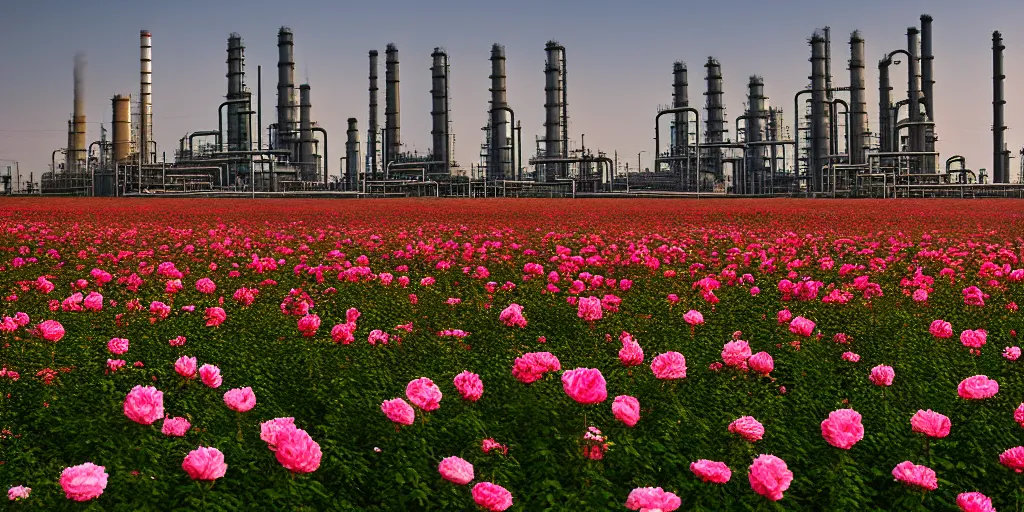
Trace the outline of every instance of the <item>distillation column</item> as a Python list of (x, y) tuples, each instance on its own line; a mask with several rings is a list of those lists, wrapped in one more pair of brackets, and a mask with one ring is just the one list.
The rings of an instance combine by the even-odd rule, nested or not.
[[(686, 155), (689, 142), (689, 114), (684, 112), (674, 113), (672, 137), (672, 144), (670, 150), (670, 157)], [(686, 63), (677, 60), (673, 65), (673, 94), (672, 108), (689, 107), (688, 94), (688, 73)], [(682, 175), (688, 168), (687, 162), (675, 159), (671, 165), (675, 172), (681, 174), (681, 183), (689, 179)]]
[(74, 98), (71, 136), (67, 155), (65, 171), (84, 170), (87, 161), (86, 146), (85, 86), (84, 77), (86, 62), (84, 54), (79, 53), (74, 56)]
[(390, 163), (396, 161), (399, 157), (401, 150), (400, 123), (400, 111), (399, 64), (397, 47), (393, 43), (389, 43), (386, 48), (386, 60), (385, 79), (386, 83), (385, 98), (385, 142), (386, 148), (382, 165), (386, 166)]
[(293, 35), (291, 29), (286, 27), (281, 27), (278, 34), (279, 61), (278, 66), (278, 82), (277, 127), (275, 149), (284, 149), (292, 152), (292, 160), (300, 159), (295, 143), (297, 134), (297, 129), (295, 115), (296, 106), (294, 86), (294, 50)]
[(435, 48), (432, 54), (432, 87), (431, 91), (432, 103), (432, 160), (445, 162), (436, 171), (446, 176), (450, 175), (450, 154), (449, 87), (448, 83), (449, 69), (448, 56), (446, 52), (440, 48)]
[(810, 41), (812, 49), (812, 55), (810, 60), (812, 64), (812, 105), (810, 123), (811, 133), (810, 157), (808, 162), (809, 188), (810, 192), (822, 192), (826, 191), (823, 168), (828, 164), (829, 144), (829, 126), (830, 122), (829, 113), (826, 102), (827, 97), (826, 80), (826, 48), (825, 39), (820, 32), (815, 32)]
[(300, 85), (300, 98), (299, 157), (300, 173), (302, 181), (316, 181), (318, 177), (318, 172), (316, 158), (313, 150), (314, 142), (312, 129), (310, 87), (307, 83)]
[[(746, 123), (746, 143), (756, 143), (764, 141), (768, 114), (766, 107), (767, 98), (764, 94), (764, 82), (761, 76), (751, 76), (748, 85), (748, 109)], [(739, 193), (762, 193), (764, 178), (764, 165), (767, 153), (767, 147), (763, 145), (752, 146), (747, 150), (748, 160), (744, 170), (744, 181), (741, 185)], [(734, 187), (738, 184), (734, 183)]]
[(139, 137), (140, 141), (139, 149), (142, 164), (147, 164), (151, 162), (151, 156), (150, 149), (153, 145), (152, 90), (152, 36), (148, 30), (141, 30), (140, 35), (140, 131)]
[[(908, 62), (908, 94), (909, 122), (911, 123), (908, 127), (908, 149), (911, 153), (924, 151), (924, 130), (921, 124), (923, 120), (921, 113), (921, 94), (920, 45), (919, 30), (915, 27), (908, 27), (907, 32), (907, 48), (910, 55)], [(920, 159), (912, 159), (911, 173), (923, 173), (923, 167)]]
[(359, 153), (359, 136), (357, 122), (357, 118), (347, 118), (347, 125), (348, 123), (346, 146), (345, 144), (346, 156), (345, 182), (347, 191), (354, 191), (359, 189), (359, 164), (360, 160)]
[(120, 165), (127, 164), (129, 159), (131, 142), (131, 112), (130, 97), (119, 95), (115, 95), (112, 99), (112, 126), (113, 160), (116, 164)]
[[(244, 65), (244, 47), (240, 35), (232, 32), (228, 41), (228, 70), (227, 74), (228, 84), (227, 100), (249, 100), (252, 94), (246, 91)], [(249, 117), (246, 113), (249, 109), (249, 103), (232, 103), (227, 106), (227, 142), (229, 151), (251, 151), (251, 143)]]
[[(565, 100), (565, 75), (564, 70), (565, 56), (565, 48), (555, 41), (548, 41), (545, 47), (546, 54), (545, 73), (545, 136), (544, 141), (545, 149), (544, 158), (562, 158), (566, 156), (565, 123), (567, 119)], [(566, 177), (568, 167), (563, 164), (546, 164), (538, 167), (535, 180), (540, 181), (552, 181), (557, 177)]]
[(860, 35), (859, 31), (854, 30), (850, 35), (851, 58), (849, 62), (850, 80), (850, 132), (849, 163), (853, 165), (862, 165), (867, 163), (867, 156), (869, 135), (867, 108), (865, 94), (865, 86), (864, 40)]
[(1004, 106), (1006, 102), (1004, 98), (1004, 81), (1005, 77), (1003, 69), (1003, 52), (1005, 48), (999, 30), (992, 33), (993, 67), (993, 122), (992, 126), (993, 134), (993, 162), (992, 183), (1009, 183), (1008, 174), (1009, 151), (1005, 149), (1005, 131)]
[(508, 107), (506, 87), (505, 58), (505, 47), (496, 43), (492, 47), (490, 60), (491, 64), (491, 95), (489, 116), (490, 122), (490, 132), (487, 168), (487, 180), (491, 181), (495, 180), (516, 179), (512, 172), (511, 157), (511, 149), (509, 145), (509, 127), (508, 115), (507, 111), (493, 109)]
[(879, 78), (879, 148), (880, 152), (893, 152), (892, 136), (891, 115), (892, 106), (891, 101), (891, 93), (892, 89), (889, 76), (889, 64), (887, 59), (883, 59), (878, 62)]
[[(720, 63), (713, 57), (708, 57), (705, 67), (706, 71), (706, 119), (706, 143), (713, 144), (725, 142), (726, 133), (723, 94), (723, 83)], [(706, 168), (700, 170), (712, 174), (719, 179), (723, 179), (722, 159), (722, 152), (720, 148), (710, 148), (704, 160)]]
[(378, 121), (378, 88), (377, 84), (378, 74), (378, 54), (377, 50), (369, 50), (369, 104), (367, 148), (366, 153), (367, 158), (366, 167), (366, 175), (365, 179), (376, 179), (378, 166), (377, 157), (377, 137), (379, 128)]

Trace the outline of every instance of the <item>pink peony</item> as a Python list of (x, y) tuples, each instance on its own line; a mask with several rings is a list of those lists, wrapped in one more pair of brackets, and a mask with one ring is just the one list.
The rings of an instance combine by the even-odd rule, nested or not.
[(197, 291), (203, 294), (213, 294), (216, 289), (216, 284), (210, 279), (205, 277), (198, 280), (195, 286)]
[(957, 504), (963, 512), (997, 512), (993, 506), (990, 498), (979, 492), (968, 492), (959, 494), (956, 499)]
[(1024, 427), (1024, 403), (1021, 403), (1015, 411), (1014, 414), (1014, 420), (1022, 427)]
[(240, 413), (250, 411), (256, 404), (256, 398), (254, 393), (250, 387), (230, 389), (224, 394), (223, 399), (228, 408)]
[(66, 468), (62, 471), (59, 482), (68, 499), (81, 502), (90, 500), (99, 497), (103, 492), (107, 484), (108, 476), (103, 466), (97, 466), (90, 462)]
[(65, 330), (60, 323), (54, 320), (47, 320), (42, 322), (36, 326), (36, 331), (40, 337), (47, 341), (54, 342), (60, 341), (65, 336)]
[(220, 369), (216, 366), (208, 364), (204, 364), (199, 370), (199, 375), (203, 384), (211, 388), (219, 388), (222, 383), (222, 378), (220, 374)]
[(751, 357), (752, 352), (747, 341), (741, 340), (729, 341), (724, 346), (721, 355), (724, 363), (730, 367), (746, 369), (747, 360)]
[(299, 319), (297, 323), (298, 329), (303, 337), (312, 337), (316, 335), (321, 323), (320, 317), (315, 314), (307, 314)]
[(869, 379), (875, 386), (891, 386), (893, 382), (895, 374), (892, 367), (884, 365), (879, 365), (871, 369)]
[(929, 296), (927, 290), (918, 288), (920, 289), (915, 290), (912, 295), (912, 299), (916, 302), (926, 302)]
[(812, 321), (801, 316), (798, 316), (792, 320), (789, 327), (790, 332), (800, 336), (809, 337), (812, 333), (815, 327), (815, 323)]
[(91, 292), (84, 298), (83, 305), (86, 310), (93, 311), (101, 311), (103, 307), (103, 295), (96, 292)]
[(208, 447), (198, 447), (187, 454), (182, 463), (182, 467), (189, 476), (194, 480), (203, 480), (212, 481), (224, 476), (228, 467), (225, 461), (223, 453), (216, 448)]
[(855, 363), (860, 361), (860, 357), (857, 353), (847, 351), (842, 354), (842, 359), (846, 361)]
[(406, 395), (410, 402), (419, 408), (425, 411), (432, 411), (438, 409), (442, 396), (440, 389), (436, 386), (430, 378), (422, 377), (409, 382), (406, 389)]
[(936, 319), (930, 324), (929, 331), (934, 337), (943, 339), (952, 337), (952, 327), (950, 323), (940, 319)]
[(195, 379), (197, 372), (197, 360), (195, 357), (181, 356), (176, 361), (174, 365), (175, 371), (184, 378)]
[(466, 485), (474, 479), (474, 469), (472, 464), (462, 458), (455, 456), (444, 458), (439, 464), (438, 469), (441, 475), (444, 479), (459, 485)]
[(762, 375), (768, 376), (774, 369), (774, 362), (772, 356), (766, 352), (759, 352), (754, 354), (749, 358), (748, 363), (750, 369)]
[(619, 358), (623, 365), (628, 367), (633, 366), (637, 366), (643, 364), (644, 354), (641, 346), (631, 336), (621, 340), (623, 346), (619, 351)]
[(577, 316), (588, 322), (599, 320), (603, 317), (603, 313), (601, 299), (592, 296), (579, 298), (577, 305), (578, 309)]
[(635, 426), (640, 417), (640, 408), (639, 401), (634, 397), (626, 395), (619, 395), (613, 401), (612, 410), (614, 417), (630, 427)]
[(777, 320), (779, 324), (785, 323), (790, 321), (793, 317), (792, 313), (787, 309), (782, 309), (777, 314)]
[(206, 327), (216, 327), (221, 325), (226, 319), (226, 313), (221, 307), (211, 307), (206, 309), (205, 311)]
[(944, 415), (933, 411), (929, 410), (919, 410), (912, 416), (911, 421), (912, 431), (924, 434), (929, 437), (939, 438), (943, 438), (949, 435), (951, 427), (950, 419)]
[(958, 392), (959, 396), (965, 399), (972, 399), (976, 400), (989, 398), (993, 396), (998, 392), (999, 388), (998, 382), (984, 375), (976, 375), (965, 379), (958, 385)]
[(108, 351), (116, 355), (120, 355), (125, 353), (129, 348), (129, 340), (121, 338), (113, 338), (108, 342), (107, 347)]
[(267, 443), (268, 447), (271, 451), (276, 451), (276, 440), (277, 434), (281, 431), (294, 426), (294, 418), (290, 417), (280, 417), (260, 423), (261, 431), (260, 438)]
[(1005, 347), (1003, 354), (1004, 358), (1010, 361), (1016, 361), (1021, 355), (1021, 349), (1016, 346), (1011, 347)]
[(530, 384), (541, 379), (546, 372), (557, 371), (561, 370), (560, 361), (554, 355), (549, 352), (531, 352), (515, 359), (512, 371), (513, 376), (518, 380), (524, 384)]
[(677, 510), (681, 505), (681, 500), (675, 493), (665, 491), (660, 487), (655, 488), (649, 487), (642, 488), (634, 488), (630, 493), (624, 505), (628, 510), (659, 510), (665, 512)]
[(1006, 467), (1012, 469), (1017, 473), (1021, 473), (1024, 472), (1024, 446), (1018, 446), (1005, 450), (999, 457), (999, 462)]
[(164, 416), (163, 401), (163, 393), (156, 388), (151, 386), (146, 386), (136, 385), (127, 395), (123, 403), (123, 409), (126, 416), (131, 420), (143, 425), (149, 425), (160, 419)]
[(295, 428), (294, 425), (286, 425), (274, 435), (275, 455), (279, 463), (286, 469), (294, 473), (310, 473), (319, 468), (322, 456), (320, 446), (304, 430)]
[(923, 465), (915, 465), (910, 461), (905, 461), (895, 466), (892, 473), (896, 481), (909, 485), (919, 487), (925, 490), (933, 490), (937, 489), (938, 485), (936, 474), (933, 470)]
[(163, 421), (161, 432), (166, 436), (175, 437), (181, 437), (185, 436), (191, 425), (187, 419), (182, 417), (177, 417), (171, 418), (165, 417)]
[(523, 315), (523, 308), (518, 304), (513, 303), (502, 311), (499, 316), (499, 320), (509, 327), (514, 327), (525, 328), (527, 324), (527, 321)]
[(690, 464), (690, 470), (699, 478), (704, 482), (722, 484), (727, 483), (731, 478), (732, 472), (724, 462), (719, 462), (702, 459)]
[(566, 394), (579, 403), (586, 405), (596, 404), (604, 401), (607, 397), (606, 381), (600, 371), (596, 369), (586, 368), (575, 368), (577, 369), (565, 371), (561, 378), (564, 390)]
[(403, 398), (396, 398), (395, 399), (383, 401), (381, 405), (381, 409), (390, 420), (396, 423), (409, 426), (413, 424), (415, 420), (415, 411)]
[(737, 434), (750, 442), (755, 442), (761, 440), (765, 432), (763, 425), (754, 418), (750, 416), (742, 416), (729, 424), (728, 428), (729, 432)]
[(861, 415), (852, 409), (840, 409), (830, 413), (827, 419), (823, 420), (821, 424), (821, 430), (823, 438), (832, 446), (837, 448), (848, 450), (855, 444), (864, 438), (864, 429)]
[(503, 487), (489, 482), (480, 482), (473, 487), (471, 493), (476, 504), (488, 511), (495, 512), (501, 512), (511, 507), (513, 502), (511, 493)]
[(687, 368), (684, 356), (678, 352), (670, 351), (657, 356), (652, 360), (651, 368), (656, 378), (663, 380), (679, 379), (686, 378), (686, 374)]
[(694, 310), (691, 310), (686, 313), (683, 316), (684, 321), (692, 326), (700, 325), (704, 323), (704, 319), (702, 314), (698, 311)]
[(483, 384), (479, 375), (468, 371), (464, 371), (455, 377), (453, 382), (462, 397), (461, 399), (475, 402), (481, 398), (483, 391)]
[(977, 349), (986, 344), (987, 338), (987, 332), (983, 329), (979, 329), (977, 330), (965, 330), (961, 333), (960, 338), (961, 342), (964, 346)]
[(793, 479), (793, 474), (782, 459), (771, 455), (762, 454), (755, 459), (749, 469), (748, 477), (752, 490), (772, 501), (777, 501), (783, 498), (783, 492), (788, 489)]
[(8, 491), (8, 497), (10, 501), (15, 501), (19, 499), (27, 499), (30, 494), (32, 489), (28, 487), (20, 486), (21, 485), (12, 487)]
[(501, 444), (496, 441), (492, 438), (482, 439), (481, 446), (481, 450), (486, 454), (493, 450), (500, 451), (503, 455), (507, 454), (508, 450), (507, 446)]

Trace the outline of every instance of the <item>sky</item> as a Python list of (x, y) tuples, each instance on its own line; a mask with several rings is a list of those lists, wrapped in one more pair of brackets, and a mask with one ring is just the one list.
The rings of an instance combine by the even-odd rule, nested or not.
[[(110, 130), (111, 96), (139, 92), (139, 29), (153, 32), (153, 136), (170, 161), (180, 138), (189, 132), (217, 129), (217, 108), (226, 93), (226, 47), (229, 33), (240, 32), (245, 45), (246, 82), (255, 94), (257, 64), (263, 67), (263, 123), (275, 122), (277, 30), (286, 25), (294, 32), (297, 83), (310, 83), (313, 119), (330, 133), (331, 175), (337, 175), (349, 116), (356, 118), (365, 144), (368, 106), (368, 49), (380, 50), (381, 122), (383, 126), (384, 47), (391, 41), (398, 46), (401, 69), (401, 123), (403, 143), (422, 154), (430, 149), (430, 55), (436, 46), (449, 51), (451, 108), (456, 160), (465, 167), (477, 162), (487, 117), (491, 44), (500, 42), (506, 48), (508, 100), (523, 128), (524, 160), (530, 157), (543, 127), (545, 42), (554, 39), (566, 47), (569, 135), (576, 147), (584, 134), (586, 144), (635, 165), (639, 151), (642, 167), (651, 167), (654, 148), (653, 119), (659, 105), (671, 103), (672, 63), (678, 59), (688, 63), (691, 105), (703, 105), (704, 63), (712, 55), (722, 64), (727, 121), (732, 138), (735, 117), (743, 113), (749, 75), (762, 75), (769, 104), (783, 109), (786, 124), (792, 126), (793, 94), (809, 85), (809, 38), (817, 27), (831, 26), (834, 84), (848, 86), (849, 33), (858, 28), (866, 41), (867, 101), (871, 131), (877, 131), (877, 63), (888, 51), (906, 47), (906, 31), (924, 12), (934, 16), (935, 122), (941, 159), (963, 154), (970, 169), (992, 168), (992, 79), (991, 32), (1001, 30), (1005, 46), (1007, 143), (1012, 153), (1011, 180), (1016, 181), (1024, 135), (1024, 99), (1013, 93), (1024, 80), (1024, 32), (1013, 29), (1024, 16), (1024, 3), (1016, 0), (784, 1), (734, 0), (730, 2), (559, 0), (499, 2), (453, 0), (368, 2), (308, 1), (103, 1), (39, 0), (0, 2), (0, 162), (1, 166), (17, 160), (22, 176), (46, 172), (52, 151), (65, 146), (73, 99), (73, 57), (78, 50), (86, 54), (87, 141), (99, 140), (101, 122)], [(906, 97), (906, 65), (893, 67), (894, 99)], [(663, 144), (668, 140), (667, 119), (663, 118)]]

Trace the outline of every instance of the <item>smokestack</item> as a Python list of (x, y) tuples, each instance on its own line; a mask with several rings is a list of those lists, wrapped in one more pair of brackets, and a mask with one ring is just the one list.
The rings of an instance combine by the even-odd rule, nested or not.
[(368, 159), (365, 173), (367, 179), (376, 179), (378, 166), (377, 159), (377, 137), (379, 129), (378, 120), (378, 88), (377, 84), (378, 74), (378, 54), (377, 50), (369, 50), (369, 103), (367, 155)]
[[(251, 94), (245, 90), (244, 53), (245, 48), (239, 34), (233, 32), (228, 39), (227, 58), (228, 69), (227, 73), (228, 87), (226, 99), (231, 100), (245, 100), (251, 98)], [(229, 151), (247, 151), (251, 149), (251, 139), (249, 121), (249, 114), (242, 114), (250, 109), (250, 105), (246, 103), (232, 103), (227, 106), (227, 139)]]
[(932, 52), (932, 24), (933, 18), (927, 14), (920, 15), (921, 27), (921, 53), (920, 58), (921, 64), (922, 86), (922, 90), (925, 100), (926, 113), (929, 121), (934, 121), (934, 111), (933, 88), (934, 84), (933, 65), (934, 56)]
[(112, 119), (113, 159), (116, 164), (124, 164), (128, 163), (130, 151), (131, 133), (131, 112), (130, 97), (119, 95), (115, 95), (112, 99)]
[(450, 153), (449, 118), (449, 88), (448, 84), (449, 66), (447, 53), (439, 48), (435, 48), (432, 54), (432, 87), (431, 91), (432, 101), (432, 109), (431, 113), (432, 119), (432, 144), (433, 160), (439, 160), (445, 162), (442, 166), (440, 171), (445, 175), (449, 174)]
[[(673, 108), (689, 107), (688, 94), (688, 72), (686, 64), (680, 61), (675, 61), (673, 65)], [(671, 150), (671, 155), (678, 155), (683, 153), (683, 149), (688, 145), (688, 117), (687, 113), (676, 113), (674, 116), (674, 125), (673, 136), (674, 140)], [(674, 166), (681, 167), (680, 162), (675, 162)]]
[(708, 143), (719, 143), (724, 142), (726, 132), (724, 118), (723, 85), (720, 63), (713, 57), (709, 57), (705, 65), (706, 71), (706, 101), (707, 117), (706, 126)]
[(147, 164), (151, 162), (151, 148), (153, 144), (152, 92), (152, 48), (151, 33), (147, 30), (140, 30), (140, 63), (141, 67), (140, 74), (140, 143), (139, 148), (142, 164)]
[(346, 157), (345, 182), (349, 191), (353, 191), (358, 190), (359, 178), (359, 136), (357, 122), (357, 118), (347, 118), (348, 124), (346, 146), (345, 144)]
[(85, 103), (85, 84), (84, 79), (86, 60), (83, 53), (77, 53), (74, 58), (74, 98), (71, 141), (68, 151), (68, 164), (65, 170), (72, 170), (85, 165), (87, 159), (86, 150), (86, 126)]
[(278, 35), (278, 48), (279, 52), (278, 77), (277, 131), (275, 148), (288, 150), (292, 152), (292, 160), (301, 159), (296, 143), (298, 132), (295, 116), (296, 105), (294, 77), (294, 52), (293, 33), (289, 27), (280, 27)]
[(301, 176), (303, 181), (315, 181), (317, 178), (317, 168), (313, 146), (314, 140), (312, 131), (311, 112), (310, 87), (307, 83), (300, 85), (300, 117), (299, 140), (300, 146), (299, 159), (299, 163), (301, 170)]
[[(764, 94), (764, 82), (761, 76), (751, 76), (748, 85), (748, 107), (746, 123), (746, 143), (759, 142), (764, 140), (765, 131), (768, 114), (766, 107), (767, 98)], [(749, 158), (749, 164), (743, 169), (745, 181), (741, 184), (739, 193), (761, 193), (760, 187), (763, 176), (763, 171), (767, 150), (766, 146), (752, 146), (748, 152)], [(734, 187), (738, 184), (734, 183)]]
[(811, 180), (811, 192), (825, 192), (823, 167), (828, 164), (829, 142), (829, 128), (830, 122), (826, 101), (827, 97), (826, 78), (826, 48), (825, 39), (820, 32), (815, 32), (810, 41), (812, 52), (811, 60), (812, 72), (811, 147), (810, 145), (809, 172)]
[(850, 80), (850, 126), (850, 148), (848, 148), (850, 164), (859, 165), (867, 163), (868, 137), (869, 137), (868, 118), (865, 94), (865, 79), (864, 40), (856, 29), (851, 34), (850, 38), (851, 58), (849, 62)]
[[(920, 100), (921, 96), (920, 48), (919, 32), (917, 27), (908, 27), (907, 32), (907, 44), (910, 55), (908, 66), (908, 92), (909, 122), (918, 123), (922, 121)], [(924, 151), (924, 131), (921, 125), (912, 124), (908, 127), (909, 145), (909, 151), (914, 152)], [(911, 171), (917, 173), (921, 172), (920, 164), (916, 165), (912, 164)]]
[(487, 180), (515, 179), (511, 171), (511, 149), (509, 145), (510, 128), (507, 111), (494, 111), (494, 109), (508, 107), (506, 90), (505, 53), (504, 46), (496, 43), (492, 46), (490, 61), (492, 69), (490, 77), (491, 81), (491, 95), (489, 116), (490, 122), (490, 145), (488, 149)]
[(993, 162), (992, 183), (1009, 183), (1006, 163), (1008, 162), (1009, 151), (1005, 149), (1005, 133), (1004, 106), (1006, 102), (1004, 98), (1003, 49), (1005, 49), (1000, 32), (995, 30), (992, 35), (993, 65), (993, 122), (992, 126), (993, 134)]
[[(548, 158), (557, 158), (566, 157), (567, 141), (564, 136), (566, 129), (565, 124), (567, 117), (565, 99), (564, 47), (555, 41), (550, 41), (546, 43), (545, 90), (546, 97), (545, 106), (545, 151), (544, 156)], [(557, 164), (549, 164), (542, 166), (543, 170), (539, 168), (535, 176), (536, 181), (549, 181), (565, 174), (562, 170), (564, 166)]]
[(401, 151), (400, 122), (400, 107), (399, 68), (398, 51), (395, 44), (389, 43), (386, 48), (386, 60), (385, 79), (386, 83), (385, 100), (385, 142), (386, 146), (383, 164), (385, 166), (389, 163), (397, 160)]
[(889, 60), (883, 59), (878, 62), (879, 76), (879, 144), (881, 152), (889, 152), (893, 151), (891, 128), (891, 111), (892, 107), (891, 100), (891, 86), (889, 76)]

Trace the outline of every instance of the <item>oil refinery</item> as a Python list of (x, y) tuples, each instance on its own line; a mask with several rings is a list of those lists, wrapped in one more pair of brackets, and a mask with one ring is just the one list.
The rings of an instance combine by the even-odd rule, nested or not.
[[(288, 26), (277, 31), (276, 111), (262, 112), (263, 66), (247, 67), (242, 35), (232, 32), (226, 40), (226, 91), (217, 111), (217, 126), (201, 126), (183, 135), (169, 148), (153, 138), (154, 86), (153, 34), (146, 29), (139, 32), (139, 82), (110, 97), (111, 131), (101, 128), (99, 139), (89, 143), (86, 132), (85, 78), (86, 58), (79, 53), (74, 60), (73, 109), (67, 124), (67, 146), (52, 150), (50, 170), (40, 177), (38, 187), (19, 188), (18, 193), (89, 196), (193, 195), (235, 197), (300, 196), (353, 197), (455, 196), (462, 197), (726, 196), (839, 197), (1023, 197), (1024, 185), (1010, 167), (1010, 151), (1005, 144), (1003, 45), (1000, 32), (992, 32), (992, 169), (971, 169), (962, 155), (943, 157), (935, 150), (938, 133), (933, 102), (935, 58), (932, 52), (932, 17), (926, 14), (906, 30), (906, 47), (886, 49), (877, 64), (879, 104), (868, 108), (865, 41), (858, 30), (848, 35), (848, 64), (842, 72), (833, 68), (831, 29), (814, 30), (808, 40), (809, 86), (794, 92), (791, 112), (786, 97), (769, 104), (760, 70), (748, 70), (745, 105), (732, 123), (727, 121), (723, 90), (724, 80), (740, 80), (740, 74), (710, 55), (691, 77), (686, 61), (665, 62), (664, 105), (651, 107), (654, 167), (645, 173), (621, 173), (616, 148), (587, 148), (582, 136), (569, 133), (568, 48), (553, 40), (545, 42), (543, 55), (544, 105), (509, 105), (505, 46), (493, 44), (488, 63), (472, 64), (481, 74), (490, 69), (489, 108), (478, 115), (483, 125), (478, 162), (460, 164), (454, 157), (448, 51), (436, 46), (430, 55), (430, 148), (426, 154), (405, 151), (402, 143), (400, 53), (395, 43), (384, 46), (383, 121), (379, 117), (380, 52), (368, 50), (368, 111), (349, 114), (346, 133), (329, 134), (316, 120), (316, 101), (329, 87), (296, 82), (295, 44), (301, 44)], [(516, 110), (543, 109), (542, 134), (525, 148)], [(892, 84), (889, 68), (903, 61), (907, 67), (907, 84)], [(690, 79), (703, 76), (703, 101), (690, 91)], [(871, 116), (878, 125), (877, 133), (868, 128)], [(5, 190), (12, 191), (10, 176), (4, 176)]]

